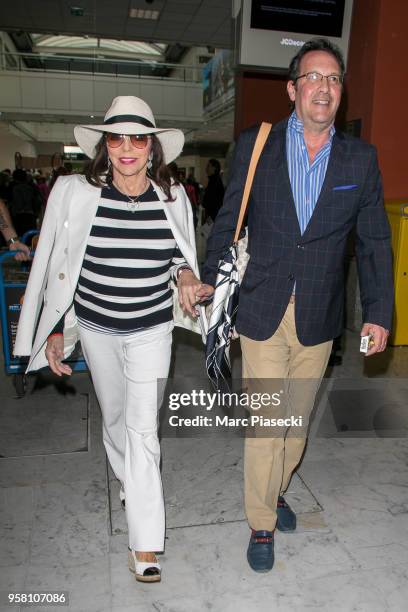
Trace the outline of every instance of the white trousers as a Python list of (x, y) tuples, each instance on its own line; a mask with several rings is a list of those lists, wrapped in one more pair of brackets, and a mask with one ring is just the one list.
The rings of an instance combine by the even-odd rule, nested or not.
[(163, 396), (158, 380), (167, 378), (170, 364), (173, 321), (123, 336), (107, 335), (80, 327), (80, 336), (83, 353), (91, 374), (96, 394), (102, 411), (103, 427), (103, 440), (111, 467), (124, 488), (130, 549), (140, 551), (162, 551), (164, 547), (165, 524), (164, 503), (160, 469), (160, 447), (157, 434), (158, 424), (158, 412)]

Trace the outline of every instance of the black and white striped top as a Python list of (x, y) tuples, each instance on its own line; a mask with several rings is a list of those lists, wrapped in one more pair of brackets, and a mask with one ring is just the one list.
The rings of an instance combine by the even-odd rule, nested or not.
[(162, 205), (152, 185), (140, 198), (140, 205), (132, 212), (128, 198), (111, 185), (102, 189), (100, 202), (90, 234), (74, 300), (75, 311), (80, 325), (89, 329), (110, 334), (125, 334), (172, 320), (172, 295), (169, 283), (171, 274), (175, 276), (179, 267), (187, 264), (177, 246)]

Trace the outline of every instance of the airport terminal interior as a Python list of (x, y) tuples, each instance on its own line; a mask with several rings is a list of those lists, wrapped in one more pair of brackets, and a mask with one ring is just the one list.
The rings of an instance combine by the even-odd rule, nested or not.
[[(384, 187), (385, 206), (392, 232), (395, 293), (394, 322), (386, 351), (365, 359), (360, 351), (361, 309), (357, 265), (352, 243), (347, 256), (346, 305), (343, 335), (336, 339), (314, 408), (306, 451), (284, 497), (298, 516), (296, 532), (275, 534), (275, 566), (270, 573), (256, 573), (247, 565), (246, 550), (250, 533), (243, 506), (243, 464), (244, 442), (242, 431), (222, 432), (195, 430), (182, 436), (161, 426), (161, 466), (166, 512), (165, 550), (159, 557), (163, 573), (160, 584), (138, 583), (127, 567), (128, 533), (117, 481), (109, 465), (102, 440), (101, 413), (83, 357), (77, 348), (72, 377), (58, 378), (47, 368), (24, 377), (25, 365), (11, 356), (18, 315), (31, 264), (14, 260), (4, 238), (0, 252), (0, 303), (3, 347), (0, 362), (0, 611), (25, 611), (25, 603), (8, 600), (8, 593), (67, 593), (66, 606), (30, 604), (33, 610), (71, 610), (75, 612), (404, 612), (408, 599), (408, 212), (406, 97), (407, 93), (406, 32), (408, 9), (404, 0), (345, 0), (323, 4), (340, 6), (342, 19), (337, 37), (347, 58), (345, 91), (338, 115), (338, 128), (376, 145)], [(311, 35), (287, 26), (248, 26), (246, 15), (256, 5), (279, 6), (280, 14), (309, 9), (315, 2), (253, 2), (237, 0), (18, 0), (0, 5), (0, 199), (6, 200), (13, 173), (20, 170), (43, 197), (43, 208), (57, 176), (84, 172), (87, 157), (74, 140), (73, 129), (76, 124), (100, 124), (114, 96), (135, 95), (149, 103), (159, 126), (184, 130), (185, 144), (174, 171), (189, 196), (194, 211), (198, 262), (203, 265), (211, 223), (204, 207), (210, 160), (218, 160), (223, 184), (227, 186), (235, 139), (243, 129), (266, 120), (274, 124), (291, 113), (286, 90), (288, 60)], [(170, 378), (182, 381), (183, 389), (208, 387), (203, 344), (199, 335), (177, 327), (174, 332)], [(242, 362), (239, 340), (232, 341), (232, 375), (239, 380)], [(265, 37), (272, 32), (271, 56), (265, 56)], [(31, 234), (26, 243), (35, 249)], [(244, 39), (247, 25), (252, 38)]]

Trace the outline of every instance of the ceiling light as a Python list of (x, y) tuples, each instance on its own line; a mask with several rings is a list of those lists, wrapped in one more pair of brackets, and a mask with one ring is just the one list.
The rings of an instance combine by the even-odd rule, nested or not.
[(131, 18), (144, 19), (157, 20), (159, 17), (160, 11), (158, 10), (145, 9), (135, 8), (131, 8), (129, 12), (129, 17)]
[(82, 149), (78, 146), (73, 146), (67, 145), (65, 146), (64, 147), (64, 153), (69, 154), (73, 154), (83, 153)]

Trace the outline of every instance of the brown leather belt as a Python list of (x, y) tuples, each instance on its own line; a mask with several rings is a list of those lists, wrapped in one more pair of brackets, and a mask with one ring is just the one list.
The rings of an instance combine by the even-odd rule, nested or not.
[(289, 303), (294, 304), (295, 302), (295, 294), (293, 294), (290, 296)]

